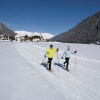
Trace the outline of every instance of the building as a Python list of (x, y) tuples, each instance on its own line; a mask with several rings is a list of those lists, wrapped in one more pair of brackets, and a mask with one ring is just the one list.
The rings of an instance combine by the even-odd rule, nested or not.
[(30, 37), (27, 35), (23, 35), (19, 36), (21, 35), (16, 35), (15, 38), (16, 41), (21, 42), (25, 42), (30, 41)]
[(18, 35), (15, 36), (15, 41), (21, 42), (21, 37)]
[(10, 36), (6, 34), (2, 34), (1, 36), (0, 34), (0, 39), (3, 40), (10, 40)]
[(43, 37), (40, 35), (34, 35), (33, 37), (32, 35), (33, 42), (42, 42), (43, 41)]
[(23, 42), (39, 42), (43, 41), (43, 37), (40, 35), (32, 35), (34, 36), (23, 35), (19, 36), (21, 35), (16, 35), (15, 38), (16, 41)]

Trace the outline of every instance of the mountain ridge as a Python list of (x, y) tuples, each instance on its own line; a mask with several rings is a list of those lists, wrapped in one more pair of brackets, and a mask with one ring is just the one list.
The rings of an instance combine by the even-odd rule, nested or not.
[(74, 27), (66, 32), (64, 32), (50, 39), (49, 41), (56, 41), (61, 42), (76, 43), (93, 43), (99, 40), (100, 40), (100, 11), (84, 19), (78, 24)]

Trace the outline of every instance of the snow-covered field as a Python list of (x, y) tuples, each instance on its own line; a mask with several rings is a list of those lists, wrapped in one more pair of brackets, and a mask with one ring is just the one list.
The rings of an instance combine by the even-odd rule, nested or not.
[[(58, 43), (30, 43), (4, 42), (0, 42), (0, 100), (100, 100), (100, 47), (99, 45), (89, 44), (78, 44)], [(54, 70), (54, 74), (50, 73), (43, 64), (40, 64), (44, 61), (47, 62), (47, 58), (45, 59), (44, 60), (44, 56), (46, 49), (50, 47), (48, 45), (53, 44), (55, 48), (59, 48), (58, 56), (56, 53), (55, 55), (52, 62), (52, 69)], [(71, 46), (71, 50), (73, 51), (77, 50), (78, 51), (76, 57), (76, 67), (75, 64), (75, 56), (74, 54), (71, 56), (69, 68), (70, 72), (68, 72), (61, 67), (60, 64), (63, 64), (64, 60), (65, 59), (60, 59), (64, 51), (67, 47), (69, 45)], [(56, 58), (58, 57), (59, 59)]]

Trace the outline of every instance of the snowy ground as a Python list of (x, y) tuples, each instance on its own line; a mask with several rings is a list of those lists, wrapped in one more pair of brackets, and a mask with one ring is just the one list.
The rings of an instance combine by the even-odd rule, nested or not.
[[(4, 42), (0, 42), (0, 100), (99, 100), (100, 98), (100, 46), (92, 44), (88, 45), (84, 44), (77, 44), (57, 43), (30, 43)], [(52, 69), (54, 70), (54, 74), (51, 73), (47, 71), (46, 67), (41, 64), (43, 60), (43, 58), (46, 63), (47, 59), (48, 58), (44, 59), (44, 55), (46, 50), (49, 46), (51, 44), (55, 45), (53, 46), (60, 49), (59, 50), (58, 56), (55, 54), (52, 64)], [(60, 59), (64, 51), (67, 47), (69, 45), (70, 45), (72, 49), (72, 51), (77, 50), (78, 52), (76, 56), (76, 67), (75, 64), (75, 55), (72, 55), (70, 60), (70, 64), (69, 66), (70, 72), (68, 72), (61, 67), (60, 64), (63, 64), (64, 60), (65, 59)], [(57, 56), (59, 59), (58, 61)], [(56, 63), (56, 65), (53, 64)]]

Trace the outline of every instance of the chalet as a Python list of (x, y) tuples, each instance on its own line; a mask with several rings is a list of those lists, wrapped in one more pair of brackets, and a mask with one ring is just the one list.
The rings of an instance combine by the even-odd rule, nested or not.
[(32, 35), (33, 42), (39, 42), (43, 41), (43, 37), (40, 35), (34, 35), (33, 37)]
[(1, 36), (0, 34), (0, 39), (3, 40), (10, 40), (10, 36), (6, 34), (2, 34)]
[(29, 41), (30, 41), (30, 37), (27, 35), (23, 36), (21, 36), (21, 42), (26, 41), (24, 42)]
[(30, 41), (30, 37), (27, 35), (23, 35), (19, 36), (21, 35), (16, 35), (15, 38), (16, 41), (23, 42)]
[(21, 37), (18, 35), (15, 36), (15, 41), (21, 42)]

